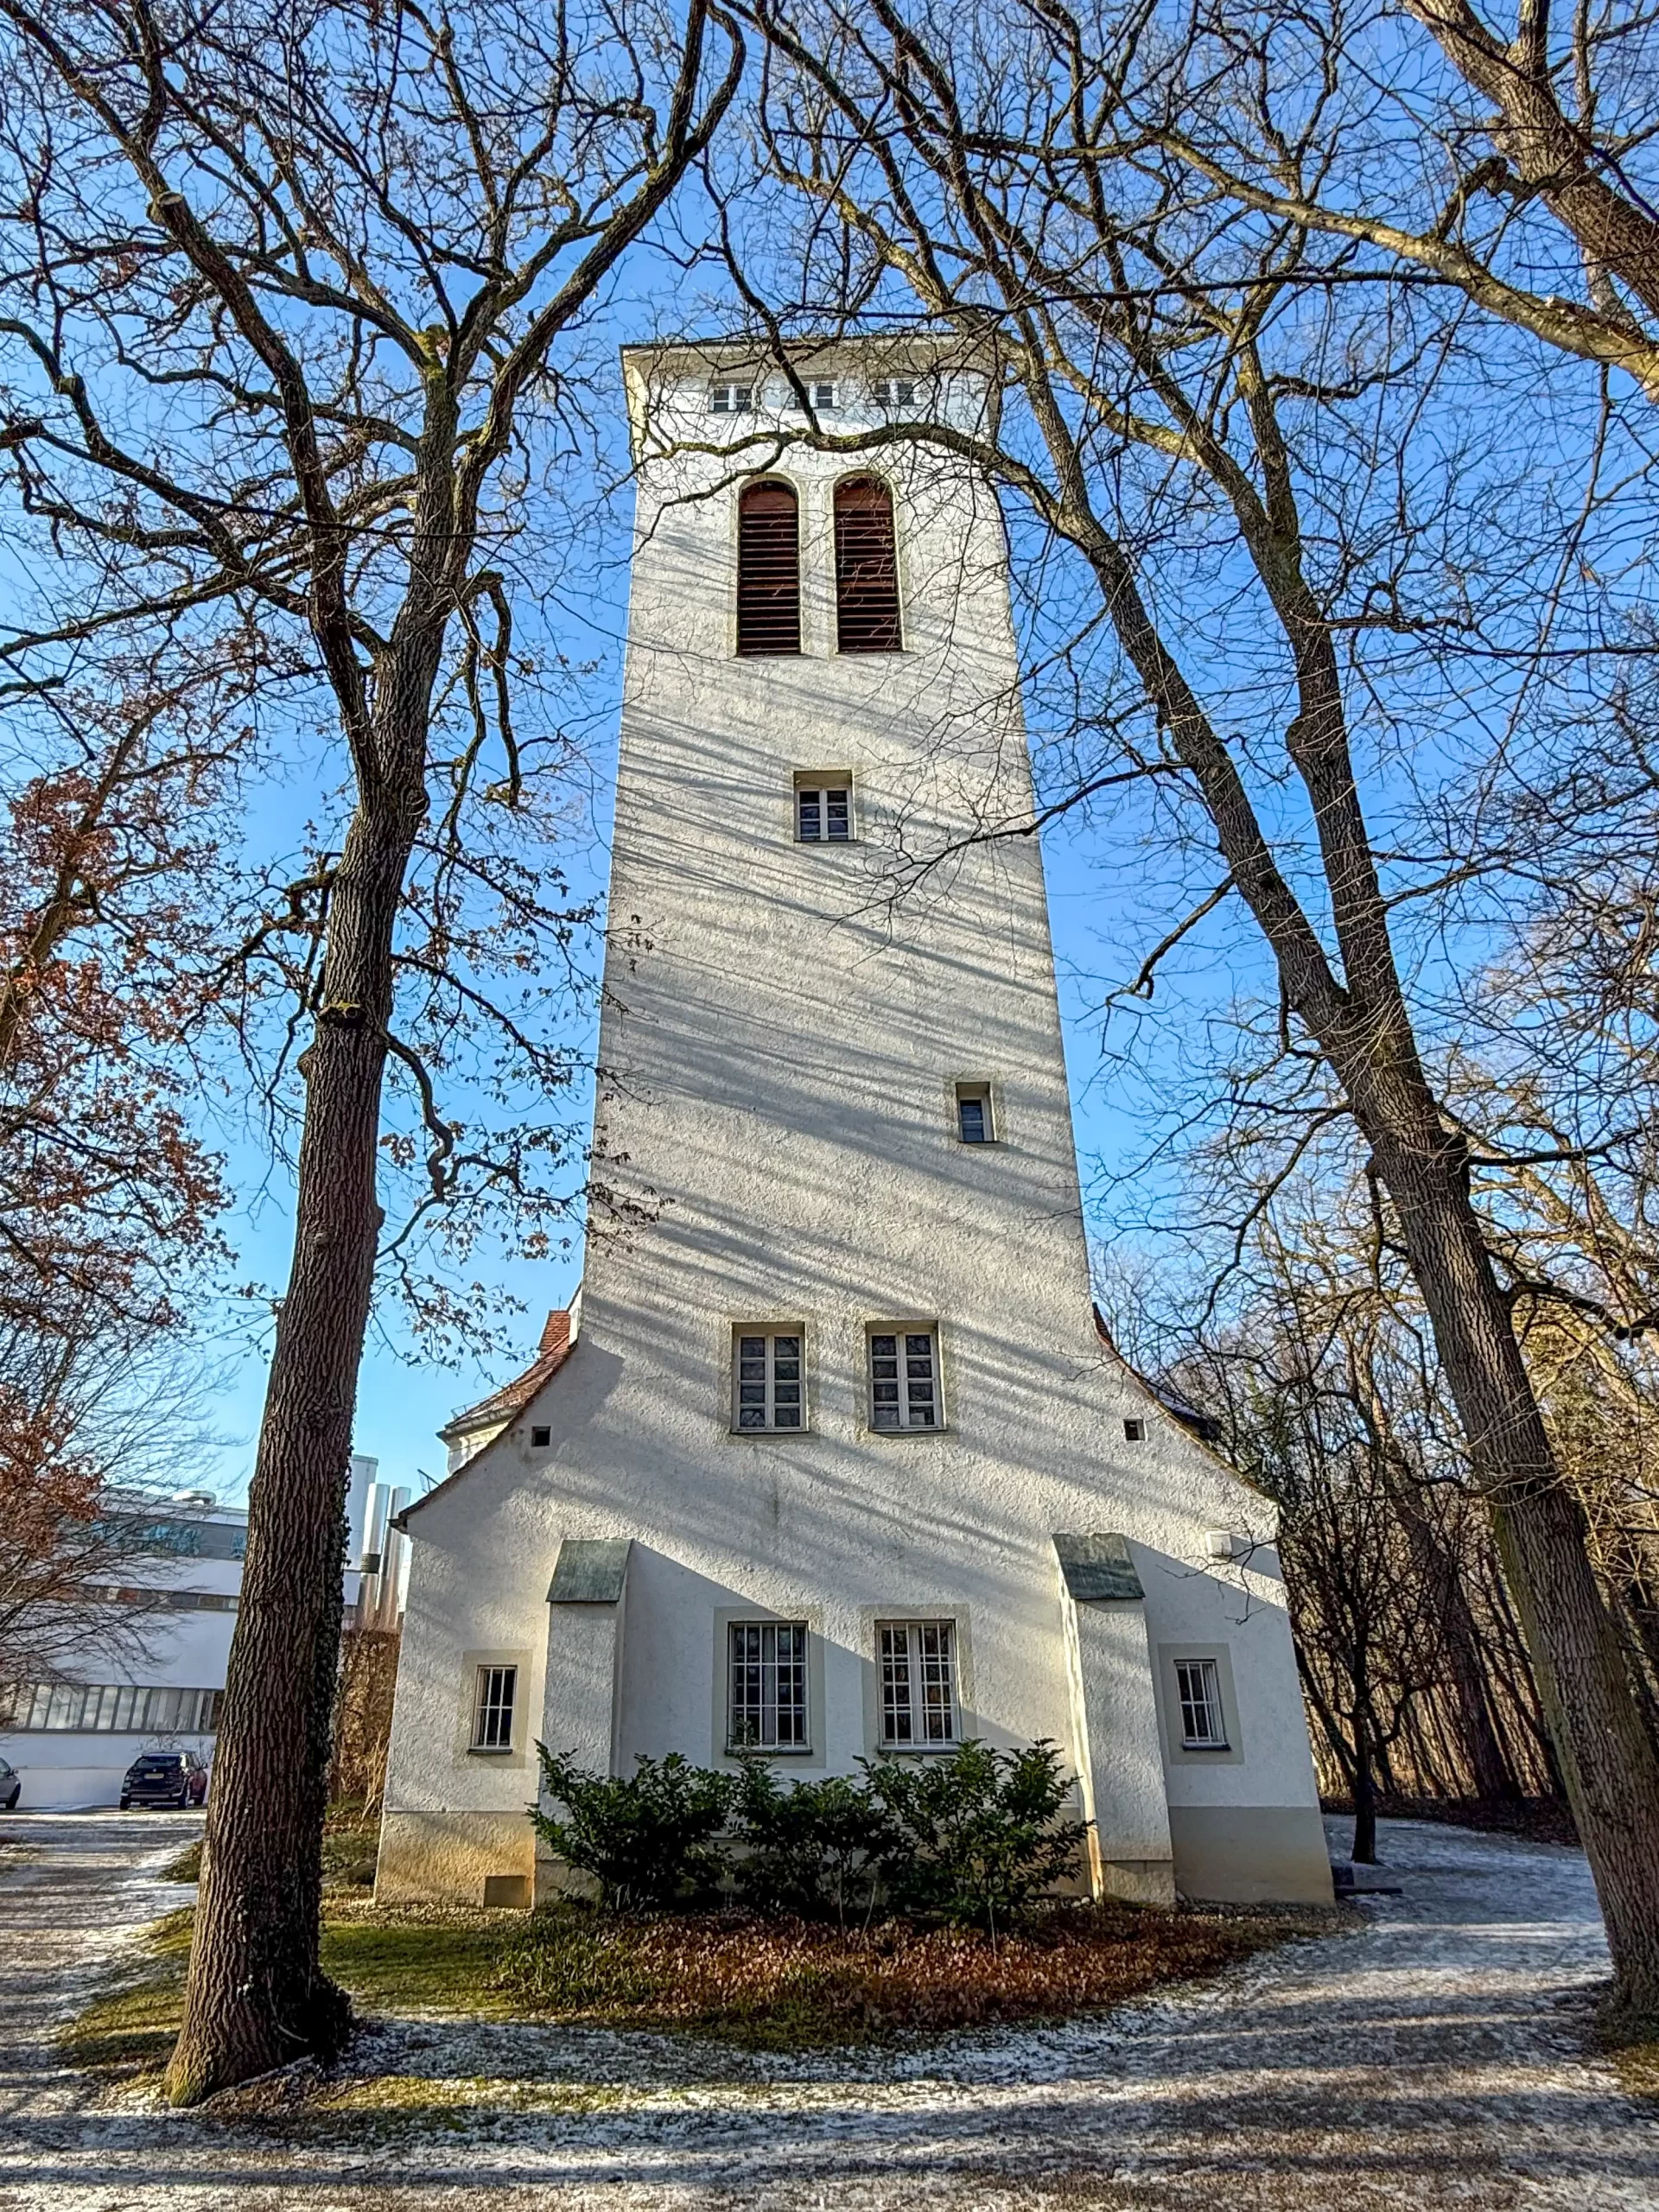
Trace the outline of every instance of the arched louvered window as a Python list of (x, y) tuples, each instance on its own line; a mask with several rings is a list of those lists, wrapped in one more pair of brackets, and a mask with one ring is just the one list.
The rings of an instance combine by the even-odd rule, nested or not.
[(898, 652), (901, 645), (893, 504), (889, 489), (875, 478), (861, 477), (840, 482), (834, 493), (838, 651), (843, 653)]
[(752, 484), (740, 495), (738, 526), (738, 605), (737, 652), (746, 656), (797, 655), (800, 651), (800, 603), (798, 505), (796, 494), (789, 486), (773, 480)]

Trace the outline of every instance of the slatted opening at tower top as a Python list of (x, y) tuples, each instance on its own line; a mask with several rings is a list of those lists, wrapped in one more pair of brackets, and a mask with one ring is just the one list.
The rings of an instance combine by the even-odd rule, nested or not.
[(791, 487), (773, 480), (748, 486), (740, 499), (738, 543), (738, 653), (749, 656), (798, 654), (800, 650), (799, 536), (798, 500)]
[(898, 652), (901, 645), (893, 504), (888, 487), (874, 478), (864, 477), (842, 481), (835, 491), (835, 524), (838, 651), (843, 653)]

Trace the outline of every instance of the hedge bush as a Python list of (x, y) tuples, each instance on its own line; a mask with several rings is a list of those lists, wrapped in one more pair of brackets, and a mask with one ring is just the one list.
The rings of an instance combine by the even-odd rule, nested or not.
[(544, 1795), (565, 1813), (531, 1812), (537, 1830), (555, 1853), (595, 1880), (601, 1904), (618, 1910), (666, 1910), (732, 1899), (762, 1913), (866, 1922), (879, 1910), (997, 1933), (1028, 1914), (1039, 1900), (1077, 1872), (1085, 1824), (1062, 1817), (1071, 1783), (1051, 1743), (1001, 1753), (971, 1739), (947, 1755), (861, 1761), (861, 1777), (792, 1780), (760, 1757), (747, 1757), (736, 1774), (693, 1767), (677, 1753), (658, 1762), (641, 1756), (632, 1777), (600, 1777), (538, 1745)]

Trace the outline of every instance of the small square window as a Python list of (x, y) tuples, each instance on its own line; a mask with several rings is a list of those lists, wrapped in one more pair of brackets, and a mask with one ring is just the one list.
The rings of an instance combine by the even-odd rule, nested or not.
[(1205, 1657), (1176, 1662), (1175, 1671), (1181, 1719), (1183, 1749), (1192, 1751), (1226, 1751), (1229, 1747), (1217, 1662)]
[(1143, 1442), (1147, 1438), (1147, 1425), (1144, 1418), (1126, 1418), (1122, 1423), (1125, 1440), (1130, 1442)]
[(517, 1672), (516, 1666), (483, 1666), (477, 1669), (471, 1743), (472, 1750), (484, 1751), (509, 1751), (512, 1748)]
[(963, 1144), (988, 1145), (996, 1141), (990, 1086), (983, 1083), (957, 1083), (955, 1091), (957, 1136)]
[(532, 1448), (543, 1448), (550, 1446), (550, 1426), (537, 1425), (532, 1427), (531, 1433), (531, 1441)]
[(753, 404), (753, 388), (749, 384), (734, 382), (719, 382), (710, 386), (709, 399), (709, 410), (717, 414), (734, 414), (750, 411)]
[(732, 1427), (740, 1433), (798, 1431), (804, 1427), (804, 1338), (798, 1330), (784, 1332), (736, 1331), (734, 1337)]
[(932, 1430), (942, 1427), (936, 1333), (931, 1328), (870, 1332), (868, 1351), (871, 1427), (884, 1431)]
[(730, 1623), (728, 1630), (728, 1749), (734, 1751), (801, 1751), (808, 1749), (807, 1627), (800, 1622), (751, 1621)]
[(850, 842), (853, 833), (852, 795), (849, 779), (843, 775), (838, 779), (797, 779), (795, 797), (797, 839), (804, 842)]
[(879, 1623), (877, 1626), (877, 1652), (881, 1692), (881, 1740), (883, 1746), (900, 1749), (950, 1748), (958, 1740), (954, 1624), (947, 1620)]

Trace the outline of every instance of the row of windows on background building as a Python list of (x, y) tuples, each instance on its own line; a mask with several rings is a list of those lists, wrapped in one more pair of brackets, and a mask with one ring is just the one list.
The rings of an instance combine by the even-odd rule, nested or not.
[[(762, 479), (747, 486), (740, 497), (738, 519), (737, 653), (744, 658), (796, 655), (802, 651), (799, 505), (794, 487), (777, 479)], [(846, 479), (834, 488), (834, 525), (837, 652), (845, 654), (886, 653), (902, 649), (893, 498), (880, 480), (868, 476)]]
[[(729, 1751), (810, 1751), (809, 1629), (804, 1622), (755, 1620), (728, 1624), (726, 1743)], [(875, 1628), (874, 1660), (878, 1673), (880, 1743), (888, 1749), (950, 1749), (959, 1739), (956, 1624), (949, 1618), (879, 1622)], [(1229, 1746), (1217, 1663), (1209, 1657), (1179, 1659), (1173, 1668), (1182, 1749), (1190, 1751), (1224, 1751)], [(512, 1666), (483, 1666), (476, 1671), (472, 1745), (476, 1752), (511, 1751), (518, 1669)]]
[[(814, 413), (836, 412), (853, 396), (839, 378), (803, 378), (799, 392), (785, 378), (766, 382), (750, 378), (717, 380), (708, 387), (708, 411), (717, 414), (743, 414), (771, 401), (784, 411), (804, 412), (802, 394), (806, 394)], [(925, 397), (936, 393), (931, 380), (907, 376), (893, 376), (873, 379), (862, 388), (868, 403), (880, 411), (914, 408), (919, 393)]]
[(10, 1710), (0, 1725), (16, 1730), (113, 1733), (209, 1733), (216, 1731), (223, 1694), (219, 1689), (57, 1683), (23, 1685), (11, 1694)]

